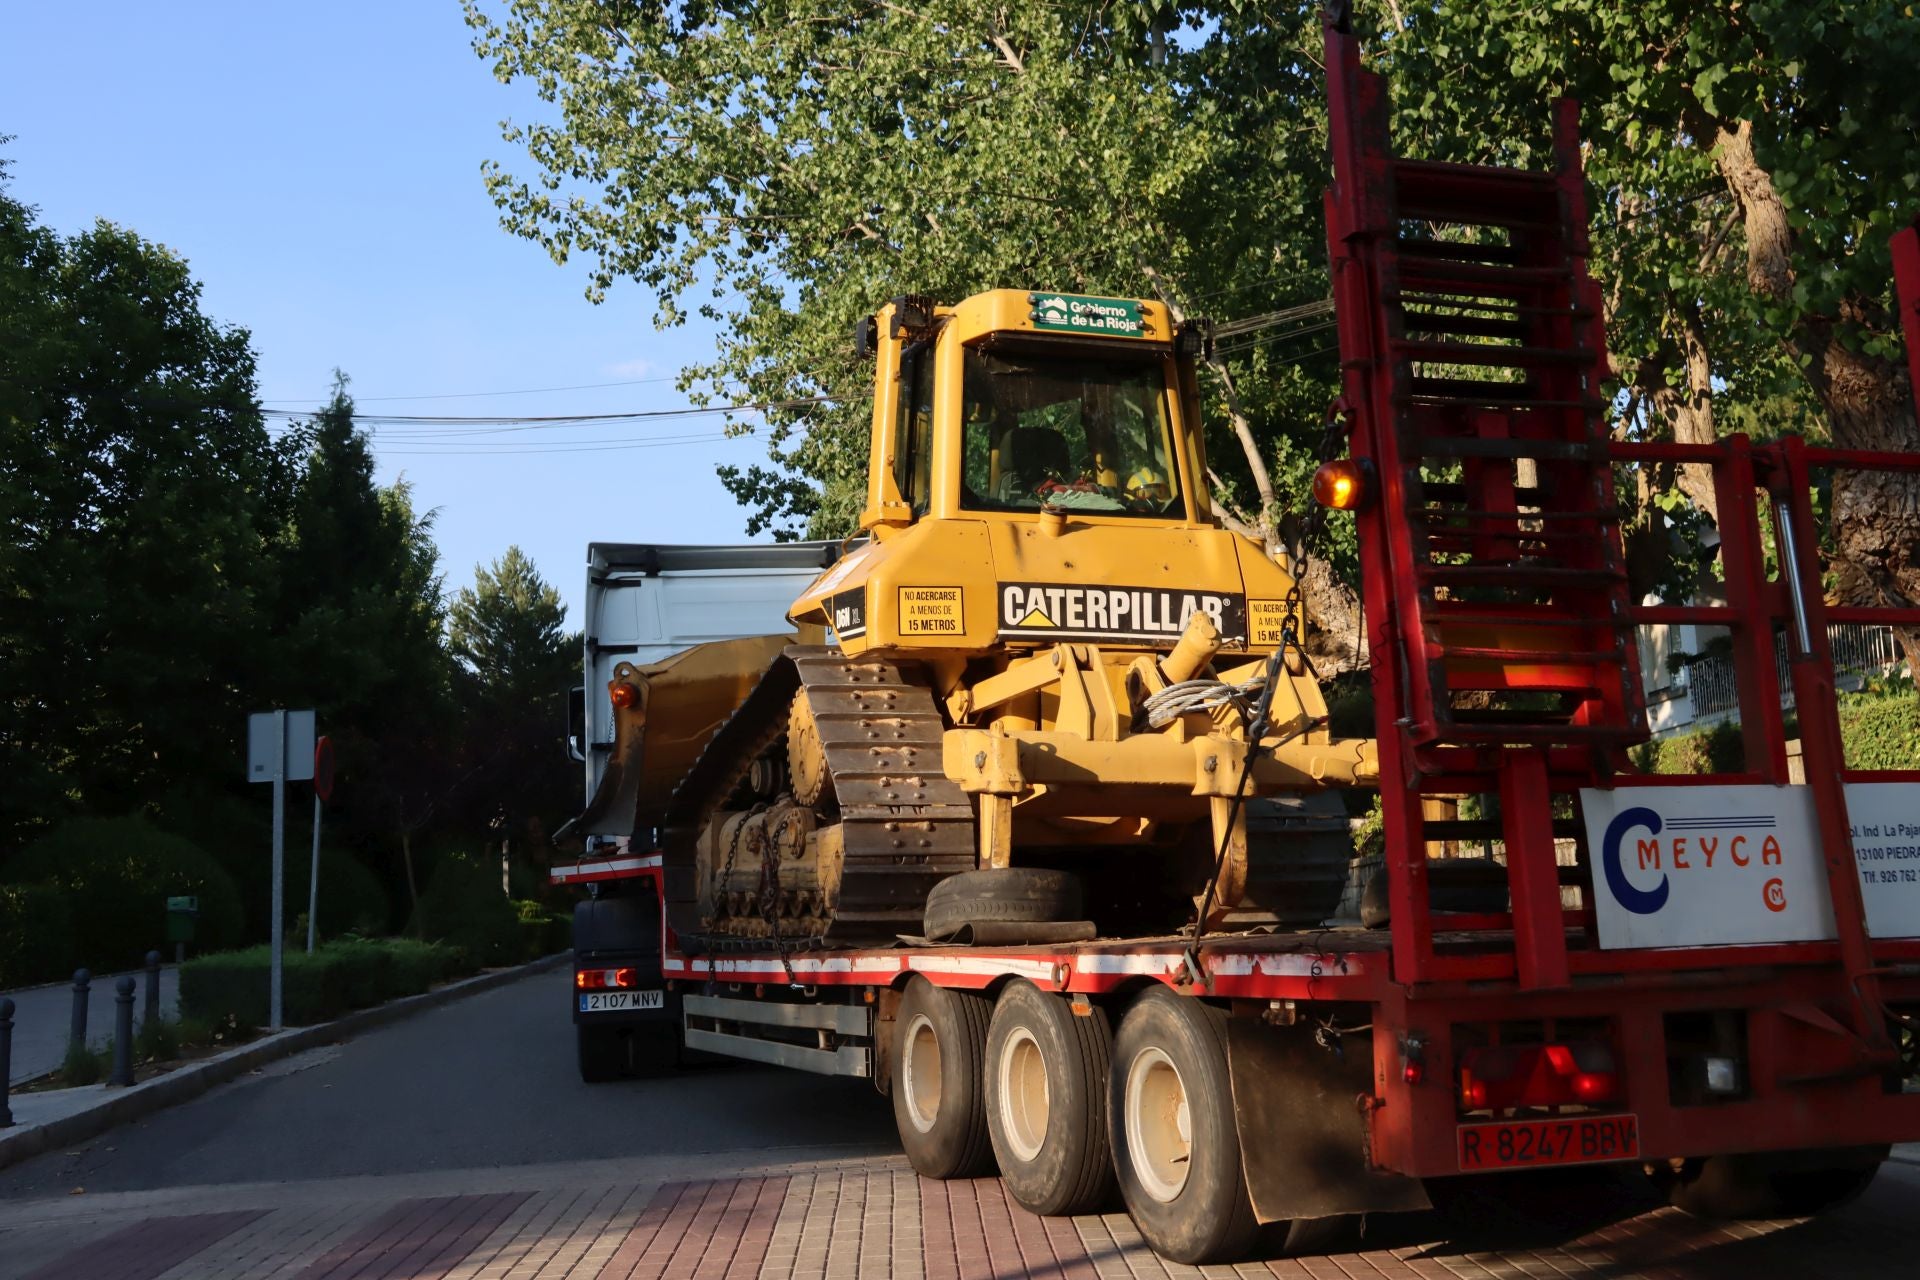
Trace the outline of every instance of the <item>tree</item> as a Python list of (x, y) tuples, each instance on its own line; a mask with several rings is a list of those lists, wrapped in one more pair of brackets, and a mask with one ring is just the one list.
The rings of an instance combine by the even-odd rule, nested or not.
[(245, 330), (218, 325), (201, 312), (201, 290), (181, 258), (105, 221), (68, 239), (35, 224), (32, 211), (0, 190), (0, 654), (0, 842), (70, 813), (123, 813), (210, 766), (237, 770), (245, 693), (261, 660), (256, 648), (270, 582), (263, 554), (288, 477), (288, 457), (269, 442), (255, 400), (254, 361)]
[[(497, 18), (481, 0), (466, 0), (476, 49), (503, 81), (526, 80), (559, 109), (559, 120), (506, 127), (536, 171), (528, 180), (490, 164), (485, 175), (508, 229), (542, 244), (559, 262), (588, 257), (592, 298), (627, 276), (657, 294), (663, 324), (678, 323), (689, 306), (724, 326), (715, 360), (686, 374), (695, 394), (775, 405), (765, 413), (772, 464), (721, 472), (749, 511), (748, 532), (847, 534), (863, 497), (870, 389), (847, 341), (855, 322), (893, 295), (918, 291), (949, 299), (1007, 284), (1164, 298), (1180, 309), (1245, 316), (1326, 297), (1324, 234), (1317, 211), (1325, 170), (1315, 4), (1176, 3), (1016, 5), (978, 0), (921, 4), (721, 3), (689, 5), (509, 0)], [(1219, 500), (1228, 522), (1276, 548), (1298, 533), (1323, 410), (1335, 389), (1329, 339), (1290, 330), (1251, 335), (1211, 367), (1208, 428)], [(1353, 595), (1324, 573), (1309, 598), (1325, 624), (1352, 630)]]
[(476, 566), (474, 586), (460, 588), (451, 604), (449, 632), (451, 649), (488, 700), (513, 704), (555, 696), (571, 677), (572, 647), (563, 630), (565, 608), (557, 589), (543, 581), (532, 562), (517, 546), (512, 546), (490, 567)]
[(467, 785), (463, 790), (466, 824), (485, 823), (503, 840), (511, 830), (523, 831), (522, 849), (543, 845), (547, 833), (579, 806), (578, 777), (564, 750), (566, 699), (578, 676), (579, 635), (564, 632), (565, 609), (558, 591), (542, 579), (531, 560), (514, 545), (490, 567), (476, 565), (475, 584), (457, 591), (450, 611), (450, 648), (460, 663)]
[[(1625, 430), (1709, 442), (1728, 423), (1769, 432), (1785, 426), (1861, 449), (1920, 449), (1911, 387), (1900, 357), (1887, 248), (1890, 233), (1920, 213), (1920, 114), (1912, 106), (1912, 69), (1920, 63), (1920, 24), (1906, 0), (1765, 0), (1711, 5), (1665, 0), (1626, 6), (1595, 0), (1539, 5), (1520, 0), (1403, 2), (1381, 49), (1398, 83), (1401, 128), (1440, 158), (1526, 158), (1538, 142), (1522, 129), (1489, 138), (1484, 121), (1544, 121), (1543, 99), (1566, 92), (1584, 102), (1588, 175), (1604, 195), (1596, 229), (1596, 271), (1607, 291), (1610, 342), (1626, 395)], [(1851, 601), (1905, 603), (1920, 600), (1920, 485), (1914, 478), (1842, 473), (1834, 478), (1832, 511), (1840, 593)], [(1703, 473), (1677, 477), (1693, 506), (1712, 517), (1715, 505)]]
[(360, 846), (398, 848), (410, 895), (416, 890), (411, 838), (438, 813), (438, 799), (456, 775), (450, 660), (444, 642), (445, 607), (431, 532), (433, 513), (417, 514), (405, 481), (384, 487), (376, 484), (370, 439), (356, 426), (345, 375), (339, 375), (328, 405), (289, 436), (303, 456), (277, 555), (275, 629), (278, 636), (275, 697), (284, 705), (313, 705), (339, 752), (341, 780), (337, 809), (342, 824)]

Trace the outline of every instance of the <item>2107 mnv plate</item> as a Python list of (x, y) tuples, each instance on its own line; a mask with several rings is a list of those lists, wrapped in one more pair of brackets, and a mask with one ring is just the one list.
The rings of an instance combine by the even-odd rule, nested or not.
[(662, 990), (643, 990), (639, 991), (616, 991), (581, 993), (578, 998), (580, 1012), (602, 1012), (655, 1009), (664, 1008), (663, 994)]

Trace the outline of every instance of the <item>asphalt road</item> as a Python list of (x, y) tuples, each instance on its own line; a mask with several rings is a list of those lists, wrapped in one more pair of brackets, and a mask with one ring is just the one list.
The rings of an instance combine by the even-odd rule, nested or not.
[(642, 1156), (758, 1151), (773, 1159), (781, 1148), (840, 1148), (848, 1155), (898, 1151), (889, 1107), (867, 1082), (747, 1065), (696, 1069), (673, 1076), (589, 1086), (578, 1081), (566, 970), (543, 973), (294, 1058), (69, 1151), (49, 1153), (0, 1173), (0, 1199), (62, 1194), (81, 1186), (91, 1193), (521, 1166)]

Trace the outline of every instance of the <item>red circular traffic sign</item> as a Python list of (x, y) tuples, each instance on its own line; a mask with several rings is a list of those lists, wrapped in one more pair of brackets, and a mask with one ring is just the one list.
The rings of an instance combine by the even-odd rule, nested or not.
[(329, 737), (321, 736), (315, 742), (313, 783), (316, 794), (322, 802), (330, 802), (335, 782), (335, 763), (333, 747)]

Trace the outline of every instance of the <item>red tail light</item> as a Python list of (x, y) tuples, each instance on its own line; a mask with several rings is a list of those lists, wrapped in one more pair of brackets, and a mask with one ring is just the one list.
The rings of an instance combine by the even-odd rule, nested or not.
[(1569, 1105), (1596, 1105), (1617, 1100), (1621, 1086), (1612, 1050), (1600, 1043), (1558, 1044), (1469, 1049), (1461, 1056), (1460, 1101), (1463, 1110), (1503, 1110), (1512, 1108)]
[(639, 984), (637, 970), (630, 968), (594, 969), (577, 970), (575, 974), (576, 988), (580, 990), (601, 990), (634, 988)]

